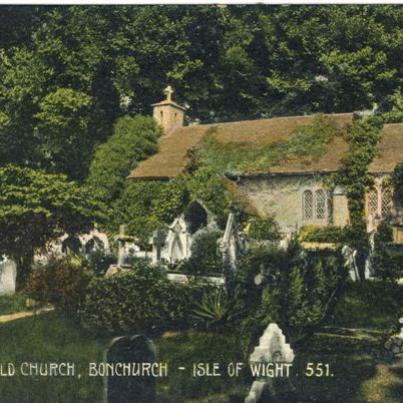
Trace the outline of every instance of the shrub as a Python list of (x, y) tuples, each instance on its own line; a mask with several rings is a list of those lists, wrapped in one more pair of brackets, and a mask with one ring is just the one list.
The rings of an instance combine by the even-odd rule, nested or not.
[(399, 274), (399, 254), (392, 251), (391, 247), (393, 239), (393, 233), (392, 228), (387, 222), (381, 222), (374, 237), (374, 249), (372, 259), (372, 263), (374, 267), (376, 275), (380, 277), (384, 280), (393, 280), (397, 278)]
[(333, 226), (319, 227), (311, 225), (308, 225), (301, 228), (298, 238), (300, 242), (329, 242), (334, 243), (343, 242), (345, 239), (345, 232), (342, 227)]
[(253, 239), (260, 240), (279, 241), (281, 237), (280, 229), (278, 224), (273, 217), (270, 216), (266, 218), (254, 217), (249, 220), (249, 227), (248, 236)]
[(87, 183), (94, 188), (99, 198), (105, 202), (109, 203), (118, 198), (123, 190), (126, 177), (130, 172), (140, 161), (145, 159), (157, 151), (157, 140), (161, 133), (155, 122), (151, 117), (139, 116), (130, 116), (126, 115), (118, 119), (114, 126), (113, 133), (105, 143), (98, 146), (95, 152), (90, 168)]
[(217, 230), (203, 229), (194, 239), (191, 248), (191, 257), (181, 266), (181, 270), (184, 272), (195, 275), (222, 274), (222, 258), (218, 248), (218, 240), (222, 235), (222, 231)]
[(392, 177), (392, 181), (394, 189), (394, 196), (396, 200), (401, 205), (403, 205), (403, 163), (399, 163), (395, 168)]
[(194, 309), (192, 310), (191, 317), (194, 323), (199, 326), (209, 329), (219, 328), (238, 319), (242, 311), (241, 304), (237, 297), (237, 292), (232, 298), (225, 293), (223, 289), (214, 288), (209, 290), (205, 290), (201, 299), (201, 300), (194, 303)]
[(110, 253), (107, 253), (103, 250), (95, 250), (88, 254), (87, 259), (88, 257), (88, 262), (89, 266), (93, 271), (95, 275), (99, 276), (104, 275), (110, 266), (117, 263), (117, 259), (115, 255)]
[(198, 285), (185, 285), (173, 283), (168, 280), (164, 271), (159, 268), (150, 267), (146, 261), (137, 261), (130, 271), (109, 277), (95, 278), (91, 281), (86, 298), (80, 313), (82, 321), (85, 326), (114, 333), (135, 332), (152, 332), (172, 326), (185, 326), (188, 322), (189, 309), (191, 298), (199, 298), (202, 288)]
[(27, 295), (41, 303), (51, 303), (57, 308), (69, 315), (76, 314), (84, 299), (86, 290), (91, 278), (90, 272), (85, 265), (84, 261), (76, 256), (71, 255), (61, 259), (57, 257), (53, 256), (45, 264), (35, 267), (32, 271), (27, 283), (26, 290)]
[(252, 336), (260, 334), (262, 329), (273, 321), (277, 322), (288, 335), (294, 338), (298, 338), (307, 334), (316, 326), (326, 319), (333, 309), (336, 294), (347, 275), (340, 252), (333, 252), (309, 253), (303, 250), (294, 239), (286, 250), (274, 247), (261, 247), (250, 250), (242, 261), (237, 278), (238, 283), (245, 289), (244, 301), (248, 314), (244, 324), (247, 330)]

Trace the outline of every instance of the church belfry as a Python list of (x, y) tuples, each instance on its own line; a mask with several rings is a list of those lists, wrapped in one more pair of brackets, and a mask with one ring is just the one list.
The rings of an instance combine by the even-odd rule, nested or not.
[(166, 96), (166, 99), (158, 103), (152, 104), (153, 108), (153, 116), (158, 123), (163, 129), (165, 135), (170, 133), (174, 129), (183, 126), (184, 122), (185, 112), (185, 108), (175, 103), (172, 99), (172, 95), (174, 91), (171, 86), (165, 88), (164, 92)]

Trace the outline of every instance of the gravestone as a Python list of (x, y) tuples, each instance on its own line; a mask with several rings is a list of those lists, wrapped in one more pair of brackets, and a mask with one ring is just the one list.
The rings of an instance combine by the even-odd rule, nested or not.
[(118, 261), (117, 266), (121, 268), (124, 267), (130, 267), (136, 255), (136, 253), (140, 250), (138, 246), (134, 244), (134, 238), (126, 234), (127, 225), (121, 225), (119, 233), (116, 238), (118, 241)]
[(14, 294), (16, 289), (16, 279), (17, 271), (15, 262), (6, 258), (4, 261), (0, 263), (0, 295), (9, 294)]
[[(259, 344), (256, 346), (249, 359), (251, 365), (263, 363), (291, 364), (295, 356), (291, 346), (286, 341), (285, 335), (276, 323), (270, 323), (259, 340)], [(294, 392), (294, 388), (288, 378), (274, 378), (261, 376), (256, 379), (252, 385), (249, 393), (245, 400), (245, 403), (254, 403), (270, 401), (281, 401), (285, 399), (288, 403), (292, 401)]]
[[(109, 376), (105, 377), (105, 387), (106, 403), (152, 403), (156, 401), (155, 378), (151, 376), (132, 376)], [(154, 363), (156, 358), (154, 343), (143, 335), (130, 336), (126, 336), (115, 339), (107, 351), (106, 358), (107, 363)]]
[(348, 268), (350, 277), (353, 282), (359, 281), (360, 277), (356, 259), (357, 251), (353, 249), (347, 245), (344, 245), (341, 251), (344, 258), (344, 266)]
[(230, 213), (227, 220), (226, 227), (224, 232), (223, 237), (218, 240), (218, 244), (219, 248), (222, 258), (223, 272), (226, 282), (226, 287), (228, 292), (231, 292), (234, 284), (237, 263), (237, 259), (240, 252), (239, 244), (240, 244), (238, 237), (235, 220), (235, 217), (233, 213)]
[(384, 349), (386, 350), (385, 356), (392, 358), (390, 359), (398, 358), (402, 358), (403, 356), (403, 317), (399, 319), (399, 324), (401, 328), (399, 333), (391, 336), (385, 343), (384, 345)]

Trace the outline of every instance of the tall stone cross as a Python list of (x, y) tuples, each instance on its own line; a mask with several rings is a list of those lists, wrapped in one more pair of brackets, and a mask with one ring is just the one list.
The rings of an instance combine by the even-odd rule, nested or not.
[(172, 95), (174, 91), (173, 88), (169, 85), (165, 88), (164, 92), (166, 95), (166, 100), (168, 101), (172, 101)]

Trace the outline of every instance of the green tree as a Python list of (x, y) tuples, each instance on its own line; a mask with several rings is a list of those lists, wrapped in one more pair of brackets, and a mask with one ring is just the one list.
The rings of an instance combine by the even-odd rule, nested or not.
[(115, 122), (113, 134), (107, 142), (97, 147), (95, 154), (90, 167), (90, 171), (87, 183), (94, 188), (101, 200), (109, 203), (117, 199), (123, 191), (127, 176), (138, 163), (157, 151), (157, 140), (160, 135), (160, 131), (155, 122), (151, 117), (136, 116), (135, 117), (125, 116)]
[(89, 231), (96, 221), (102, 220), (102, 208), (92, 197), (88, 190), (78, 187), (76, 183), (70, 181), (63, 175), (47, 174), (43, 172), (11, 165), (0, 168), (0, 253), (7, 255), (17, 263), (17, 287), (23, 286), (26, 279), (30, 272), (34, 254), (49, 243), (65, 233), (72, 234)]
[(148, 244), (149, 238), (154, 230), (163, 227), (171, 222), (183, 209), (187, 204), (189, 200), (188, 193), (184, 182), (180, 178), (167, 182), (159, 182), (155, 181), (145, 182), (129, 182), (124, 189), (122, 196), (113, 203), (113, 208), (111, 211), (111, 217), (108, 221), (108, 229), (112, 232), (116, 232), (120, 223), (127, 223), (129, 233), (135, 235), (144, 245)]
[(46, 166), (47, 170), (66, 174), (72, 179), (82, 181), (86, 175), (86, 172), (92, 152), (92, 146), (88, 132), (89, 121), (88, 117), (88, 113), (91, 103), (91, 97), (84, 93), (67, 88), (59, 88), (54, 92), (45, 96), (45, 97), (39, 104), (39, 112), (34, 115), (38, 122), (35, 131), (43, 157), (42, 165)]

